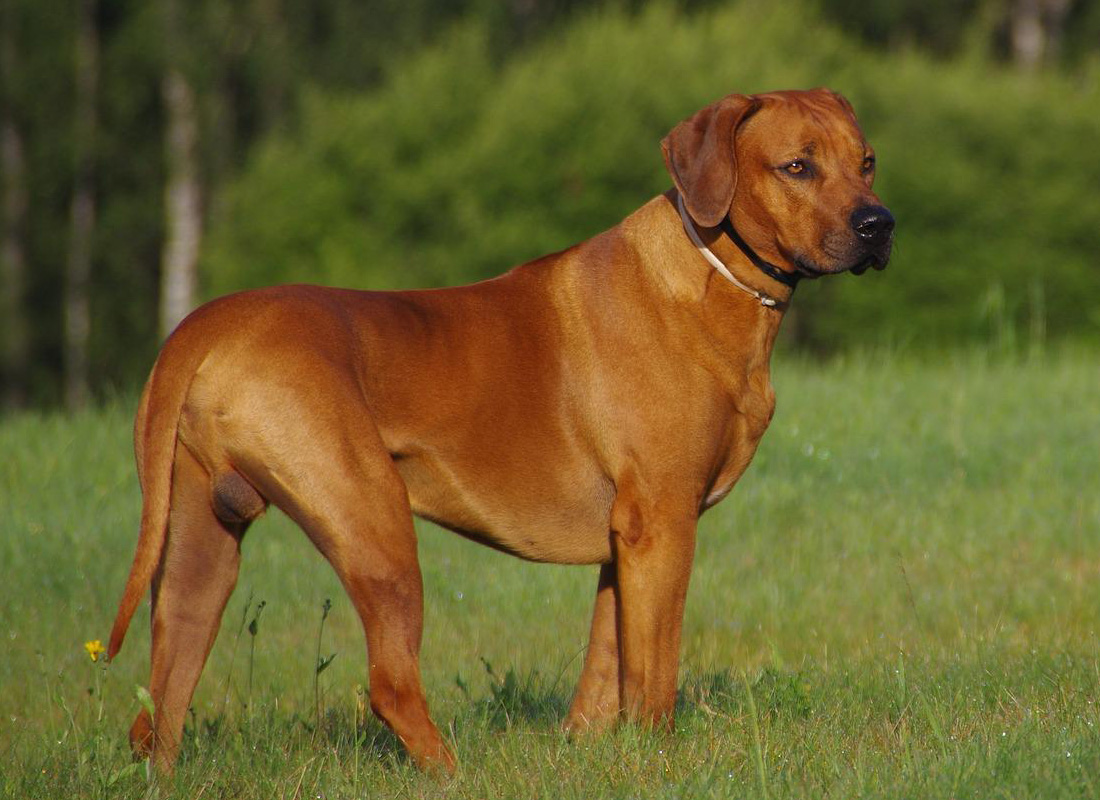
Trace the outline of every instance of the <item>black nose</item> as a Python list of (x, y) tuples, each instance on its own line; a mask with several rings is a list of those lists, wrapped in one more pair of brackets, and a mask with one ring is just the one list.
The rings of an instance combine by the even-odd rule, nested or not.
[(882, 206), (867, 206), (856, 209), (852, 214), (850, 220), (851, 227), (858, 237), (869, 244), (878, 244), (884, 242), (894, 230), (895, 220), (889, 210)]

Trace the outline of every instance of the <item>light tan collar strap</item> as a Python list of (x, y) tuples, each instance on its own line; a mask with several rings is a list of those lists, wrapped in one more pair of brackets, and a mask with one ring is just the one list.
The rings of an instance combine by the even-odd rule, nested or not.
[(677, 191), (677, 204), (684, 228), (693, 243), (710, 265), (720, 274), (738, 288), (754, 297), (765, 307), (782, 311), (786, 308), (788, 302), (779, 300), (753, 288), (747, 285), (734, 276), (726, 266), (701, 240), (693, 222), (686, 210), (682, 195)]

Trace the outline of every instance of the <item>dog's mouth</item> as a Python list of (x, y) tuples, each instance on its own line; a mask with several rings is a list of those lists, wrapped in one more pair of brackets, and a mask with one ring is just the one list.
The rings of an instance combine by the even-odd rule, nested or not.
[(881, 271), (885, 269), (888, 259), (880, 256), (878, 254), (869, 256), (855, 266), (851, 267), (850, 271), (855, 275), (859, 276), (865, 273), (869, 269), (873, 268), (877, 271)]
[(815, 279), (830, 272), (823, 270), (803, 259), (799, 258), (794, 260), (794, 265), (798, 273), (805, 278)]
[(892, 253), (893, 245), (893, 236), (891, 235), (871, 246), (863, 253), (861, 259), (849, 270), (856, 275), (861, 275), (872, 268), (879, 272), (885, 269)]
[(858, 259), (836, 259), (837, 266), (830, 268), (821, 267), (806, 259), (798, 259), (795, 263), (800, 273), (806, 277), (815, 278), (825, 275), (836, 274), (848, 271), (857, 276), (862, 275), (870, 269), (881, 271), (885, 269), (889, 260), (892, 248), (890, 244), (872, 251), (859, 254)]

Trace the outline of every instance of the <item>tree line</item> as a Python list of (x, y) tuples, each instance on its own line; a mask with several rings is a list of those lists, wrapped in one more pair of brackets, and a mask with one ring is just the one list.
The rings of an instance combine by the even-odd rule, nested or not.
[[(482, 56), (490, 66), (506, 63), (551, 37), (567, 40), (571, 25), (604, 9), (626, 17), (644, 12), (641, 0), (584, 2), (573, 0), (254, 0), (234, 4), (219, 0), (0, 0), (0, 397), (5, 408), (62, 404), (74, 410), (106, 392), (129, 389), (144, 375), (163, 336), (212, 289), (232, 288), (217, 273), (231, 274), (225, 254), (234, 252), (226, 227), (257, 164), (300, 131), (307, 114), (337, 97), (369, 97), (393, 83), (419, 51), (450, 35), (457, 23), (477, 22)], [(1100, 5), (1080, 0), (888, 0), (870, 5), (852, 0), (821, 0), (804, 34), (813, 38), (818, 19), (876, 51), (923, 51), (943, 59), (975, 58), (1025, 73), (1094, 74), (1100, 36)], [(728, 4), (698, 0), (679, 4), (673, 18), (709, 13)]]

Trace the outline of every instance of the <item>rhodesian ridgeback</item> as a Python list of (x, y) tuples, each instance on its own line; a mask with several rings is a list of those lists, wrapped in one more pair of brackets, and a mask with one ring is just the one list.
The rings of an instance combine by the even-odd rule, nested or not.
[(110, 639), (109, 658), (117, 655), (132, 615), (148, 587), (152, 588), (151, 716), (143, 710), (129, 732), (134, 751), (170, 771), (179, 749), (186, 712), (238, 575), (241, 540), (250, 524), (272, 503), (296, 522), (335, 569), (361, 619), (367, 642), (371, 707), (421, 765), (454, 766), (454, 757), (430, 717), (419, 670), (423, 596), (413, 514), (477, 541), (532, 561), (601, 565), (587, 655), (565, 726), (572, 731), (600, 728), (618, 719), (671, 727), (676, 693), (681, 627), (699, 516), (725, 496), (747, 467), (774, 411), (768, 360), (797, 279), (886, 266), (895, 222), (872, 191), (876, 162), (847, 100), (828, 90), (726, 96), (677, 125), (661, 143), (674, 186), (601, 235), (478, 284), (440, 290), (371, 292), (294, 285), (244, 292), (214, 300), (192, 313), (165, 343), (142, 395), (135, 423), (135, 452), (144, 502), (136, 553)]

